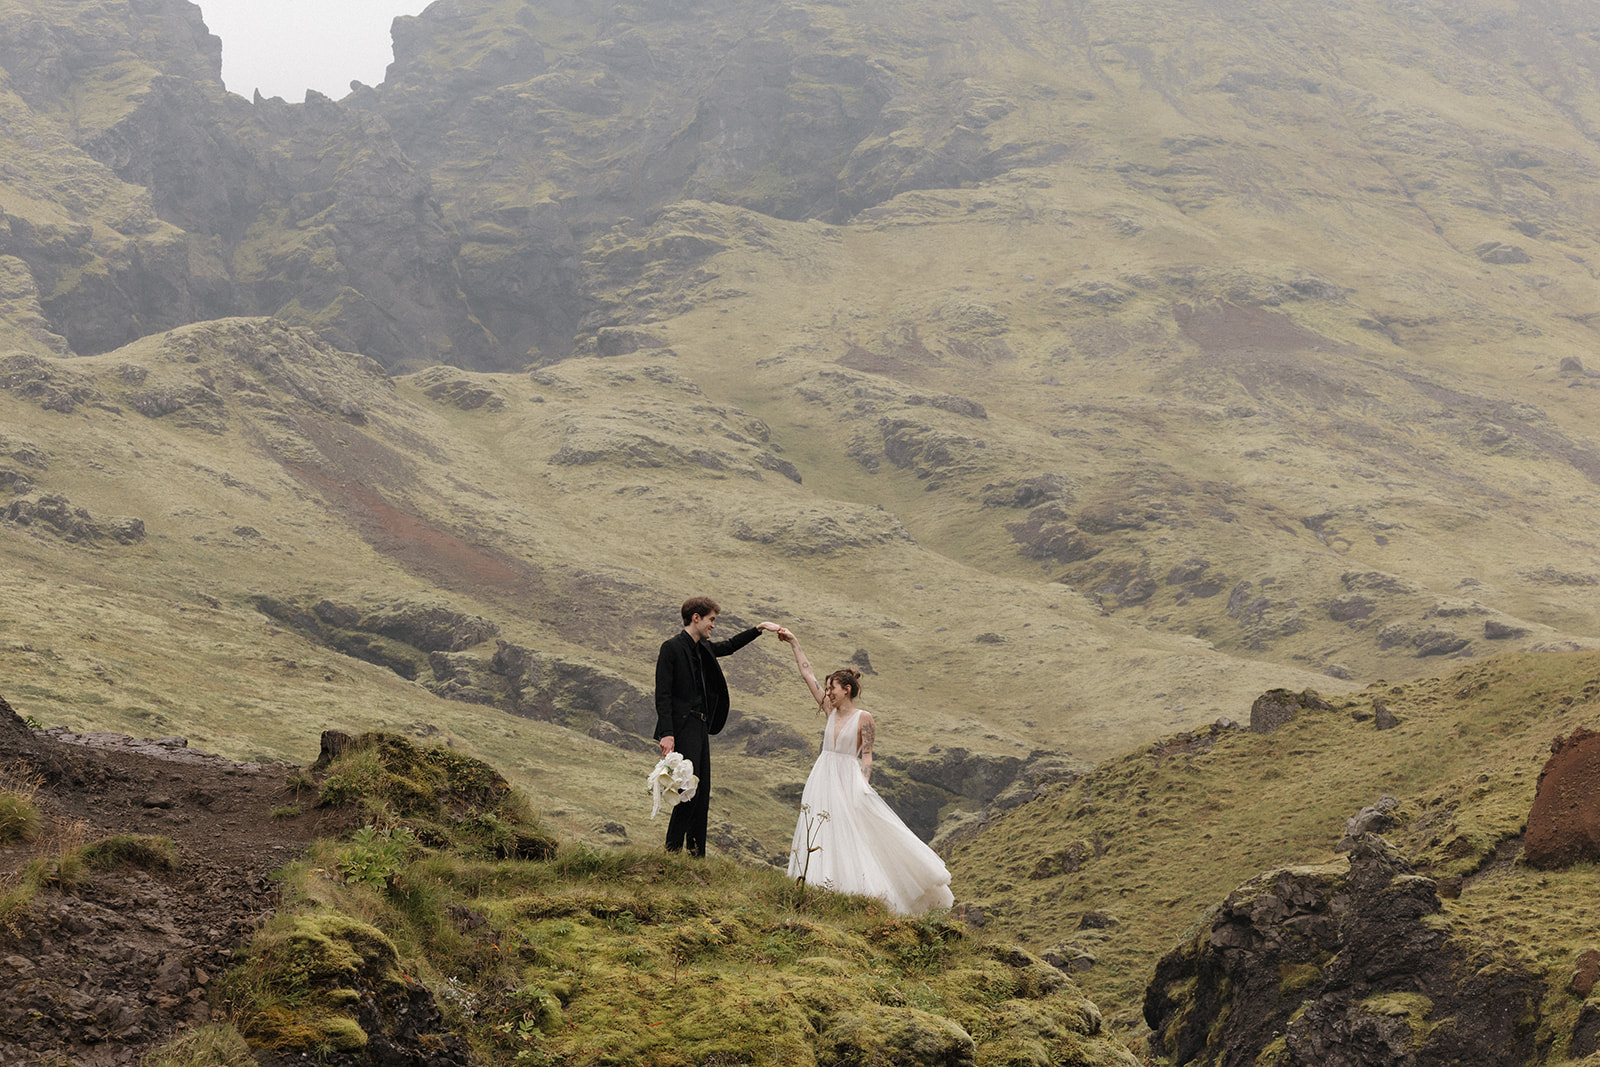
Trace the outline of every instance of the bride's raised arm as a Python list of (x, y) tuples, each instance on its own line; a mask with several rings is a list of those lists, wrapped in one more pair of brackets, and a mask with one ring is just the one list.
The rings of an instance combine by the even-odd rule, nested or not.
[(796, 663), (802, 678), (820, 707), (825, 707), (825, 695), (806, 656), (801, 648), (799, 640), (793, 633), (785, 628), (778, 630), (779, 639), (792, 646)]

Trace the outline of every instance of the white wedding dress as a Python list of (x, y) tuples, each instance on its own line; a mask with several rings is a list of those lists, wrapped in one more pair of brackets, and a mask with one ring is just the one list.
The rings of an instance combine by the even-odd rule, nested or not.
[(835, 712), (828, 715), (822, 749), (805, 785), (790, 856), (789, 875), (835, 891), (875, 897), (899, 915), (918, 915), (953, 905), (949, 872), (936, 853), (910, 831), (864, 778), (857, 753), (860, 708), (841, 719)]

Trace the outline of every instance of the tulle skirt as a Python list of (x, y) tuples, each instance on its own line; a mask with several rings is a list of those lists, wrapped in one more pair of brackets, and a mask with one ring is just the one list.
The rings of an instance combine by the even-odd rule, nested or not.
[(867, 782), (855, 757), (825, 750), (820, 754), (804, 786), (801, 811), (791, 847), (789, 875), (798, 879), (803, 871), (806, 883), (840, 892), (870, 896), (881, 900), (895, 913), (912, 916), (952, 906), (949, 872), (936, 853), (910, 830)]

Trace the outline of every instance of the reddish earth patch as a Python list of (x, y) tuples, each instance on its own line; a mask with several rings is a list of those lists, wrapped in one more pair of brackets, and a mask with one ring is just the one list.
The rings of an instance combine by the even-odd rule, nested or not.
[(494, 551), (471, 543), (391, 504), (376, 492), (360, 484), (337, 479), (305, 467), (291, 467), (295, 474), (317, 487), (332, 502), (341, 506), (364, 538), (376, 550), (393, 559), (410, 572), (452, 591), (493, 597), (498, 594), (525, 592), (534, 582), (527, 567)]
[(938, 361), (931, 352), (919, 345), (913, 346), (896, 345), (889, 352), (875, 353), (853, 342), (842, 357), (836, 362), (847, 368), (888, 377), (913, 384), (923, 382), (926, 378), (925, 368), (938, 365)]
[(1224, 304), (1214, 307), (1195, 308), (1188, 305), (1176, 305), (1173, 310), (1175, 320), (1188, 338), (1209, 354), (1247, 351), (1283, 352), (1318, 348), (1329, 349), (1341, 347), (1325, 338), (1296, 324), (1286, 316), (1257, 307)]

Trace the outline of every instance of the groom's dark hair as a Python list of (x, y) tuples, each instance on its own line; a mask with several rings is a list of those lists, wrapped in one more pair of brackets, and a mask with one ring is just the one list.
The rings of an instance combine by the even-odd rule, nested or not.
[(720, 609), (716, 602), (709, 597), (700, 596), (691, 598), (682, 603), (681, 614), (683, 623), (686, 627), (695, 615), (699, 615), (703, 617), (719, 613)]

